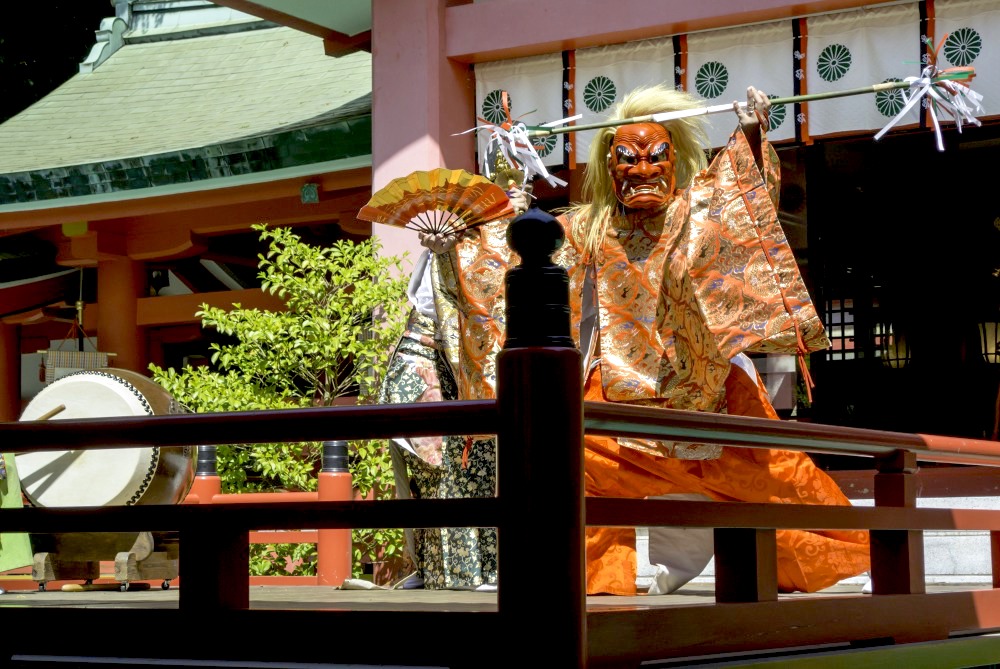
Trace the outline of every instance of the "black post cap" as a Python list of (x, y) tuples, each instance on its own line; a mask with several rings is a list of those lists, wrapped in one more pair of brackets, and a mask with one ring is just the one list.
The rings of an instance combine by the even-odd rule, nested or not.
[(508, 270), (505, 278), (506, 294), (506, 334), (504, 349), (531, 347), (575, 347), (570, 331), (569, 284), (567, 270), (553, 263), (551, 256), (566, 240), (561, 226), (554, 216), (533, 207), (510, 223), (507, 232), (508, 245), (521, 256), (521, 264)]
[(196, 472), (196, 476), (213, 476), (217, 474), (217, 447), (214, 445), (199, 445), (197, 449)]
[(343, 440), (323, 441), (322, 466), (321, 471), (328, 472), (344, 472), (348, 471), (348, 462), (349, 458), (348, 449), (348, 442)]

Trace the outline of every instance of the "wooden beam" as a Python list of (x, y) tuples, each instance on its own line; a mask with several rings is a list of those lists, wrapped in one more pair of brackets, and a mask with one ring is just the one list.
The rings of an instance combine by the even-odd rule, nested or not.
[[(186, 257), (203, 253), (207, 247), (206, 238), (237, 232), (250, 232), (252, 224), (267, 223), (274, 226), (308, 224), (340, 224), (344, 230), (357, 235), (357, 230), (367, 230), (370, 235), (371, 223), (360, 225), (355, 215), (371, 196), (370, 190), (365, 187), (321, 194), (320, 201), (314, 204), (302, 204), (298, 192), (291, 197), (210, 206), (194, 211), (161, 212), (154, 215), (132, 217), (128, 221), (130, 231), (127, 245), (129, 257), (139, 260), (166, 260)], [(117, 222), (98, 223), (94, 226), (98, 231), (121, 224)]]
[[(1000, 514), (990, 509), (973, 509), (837, 506), (817, 504), (782, 504), (739, 502), (705, 502), (681, 500), (610, 498), (588, 497), (585, 501), (588, 526), (606, 526), (729, 527), (748, 527), (784, 529), (855, 529), (896, 530), (907, 529), (961, 531), (1000, 531)], [(780, 515), (776, 514), (776, 507), (780, 507)]]
[(368, 189), (370, 198), (371, 168), (365, 167), (244, 185), (197, 190), (181, 193), (79, 204), (47, 207), (29, 210), (0, 213), (0, 228), (9, 231), (23, 231), (70, 222), (113, 220), (197, 211), (214, 207), (221, 207), (286, 198), (298, 201), (302, 184), (309, 182), (318, 182), (322, 192), (337, 194), (340, 190)]
[[(710, 606), (692, 605), (651, 608), (649, 604), (587, 611), (590, 666), (636, 666), (639, 661), (697, 656), (715, 653), (738, 653), (759, 650), (771, 651), (839, 642), (846, 648), (849, 643), (879, 640), (902, 642), (942, 640), (953, 632), (991, 628), (1000, 625), (1000, 590), (911, 595), (806, 597), (783, 598), (776, 602), (736, 603)], [(910, 666), (905, 664), (860, 664), (854, 665), (834, 664), (829, 666)], [(920, 666), (959, 666), (951, 665), (924, 664)], [(804, 660), (798, 666), (813, 666)]]
[(257, 2), (249, 0), (221, 0), (215, 4), (229, 7), (245, 13), (319, 37), (335, 49), (336, 53), (332, 54), (327, 50), (328, 56), (360, 49), (370, 51), (371, 31), (367, 30), (352, 36), (335, 30), (329, 27)]
[(57, 302), (62, 301), (67, 291), (72, 284), (77, 281), (77, 274), (72, 272), (64, 275), (22, 283), (6, 287), (0, 288), (0, 303), (2, 311), (0, 315), (4, 322), (11, 323), (23, 322), (15, 315)]
[(137, 313), (137, 327), (149, 327), (201, 322), (194, 314), (200, 310), (200, 305), (204, 303), (217, 307), (230, 308), (235, 303), (240, 303), (243, 308), (255, 308), (272, 311), (284, 311), (286, 307), (284, 301), (256, 288), (243, 290), (143, 298), (138, 298)]
[[(1000, 479), (995, 468), (982, 466), (928, 466), (924, 465), (916, 474), (918, 498), (941, 497), (971, 497), (1000, 496)], [(833, 470), (827, 472), (837, 483), (844, 493), (851, 499), (872, 499), (874, 495), (874, 477), (877, 471), (870, 469), (864, 470)]]
[(372, 49), (371, 42), (371, 31), (367, 31), (356, 36), (350, 37), (332, 31), (330, 32), (337, 37), (330, 37), (324, 38), (324, 52), (326, 56), (336, 57), (356, 51), (365, 51), (370, 53)]

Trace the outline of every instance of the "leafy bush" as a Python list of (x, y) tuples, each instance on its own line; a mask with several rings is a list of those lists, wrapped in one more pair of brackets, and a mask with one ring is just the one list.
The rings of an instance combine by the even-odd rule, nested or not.
[(290, 544), (286, 543), (279, 544), (256, 544), (252, 547), (250, 559), (250, 574), (255, 576), (260, 575), (316, 575), (316, 567), (317, 557), (315, 544), (303, 543)]
[[(263, 290), (283, 299), (288, 308), (280, 313), (243, 308), (237, 303), (229, 310), (202, 304), (197, 314), (203, 325), (225, 336), (226, 343), (212, 343), (211, 366), (162, 369), (150, 364), (153, 379), (192, 412), (229, 412), (332, 405), (338, 398), (356, 396), (358, 404), (375, 404), (379, 382), (386, 370), (391, 350), (401, 334), (408, 306), (401, 257), (380, 257), (377, 238), (356, 242), (341, 239), (325, 249), (309, 245), (288, 229), (253, 225), (270, 247), (258, 260)], [(217, 465), (223, 492), (315, 491), (323, 446), (314, 442), (223, 445), (217, 447)], [(354, 485), (362, 497), (385, 499), (395, 496), (387, 442), (377, 440), (352, 442), (350, 464)], [(296, 564), (296, 573), (315, 573), (315, 545), (280, 544), (252, 546), (252, 572), (286, 573), (287, 564)], [(402, 530), (355, 530), (353, 574), (360, 575), (363, 563), (403, 554)]]

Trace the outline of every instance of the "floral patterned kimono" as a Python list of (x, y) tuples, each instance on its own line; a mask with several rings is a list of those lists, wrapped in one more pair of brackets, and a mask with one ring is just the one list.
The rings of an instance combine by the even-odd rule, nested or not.
[[(495, 439), (450, 436), (395, 439), (390, 442), (397, 496), (401, 498), (446, 498), (489, 497), (495, 493)], [(379, 403), (408, 403), (454, 399), (459, 398), (451, 368), (443, 351), (442, 333), (454, 331), (455, 309), (450, 303), (437, 300), (435, 311), (446, 315), (430, 317), (412, 309), (405, 331), (392, 356), (380, 392)], [(406, 531), (407, 551), (427, 589), (462, 589), (486, 586), (497, 582), (497, 536), (495, 528), (418, 528)]]

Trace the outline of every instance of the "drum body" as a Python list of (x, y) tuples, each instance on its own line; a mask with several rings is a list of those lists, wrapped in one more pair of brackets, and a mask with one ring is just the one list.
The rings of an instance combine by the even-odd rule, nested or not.
[[(136, 447), (132, 448), (98, 448), (16, 454), (16, 462), (24, 494), (35, 507), (108, 506), (180, 503), (190, 490), (195, 478), (195, 447)], [(168, 393), (146, 377), (128, 370), (108, 368), (74, 373), (58, 379), (41, 390), (28, 404), (22, 414), (20, 421), (73, 419), (182, 413)]]

